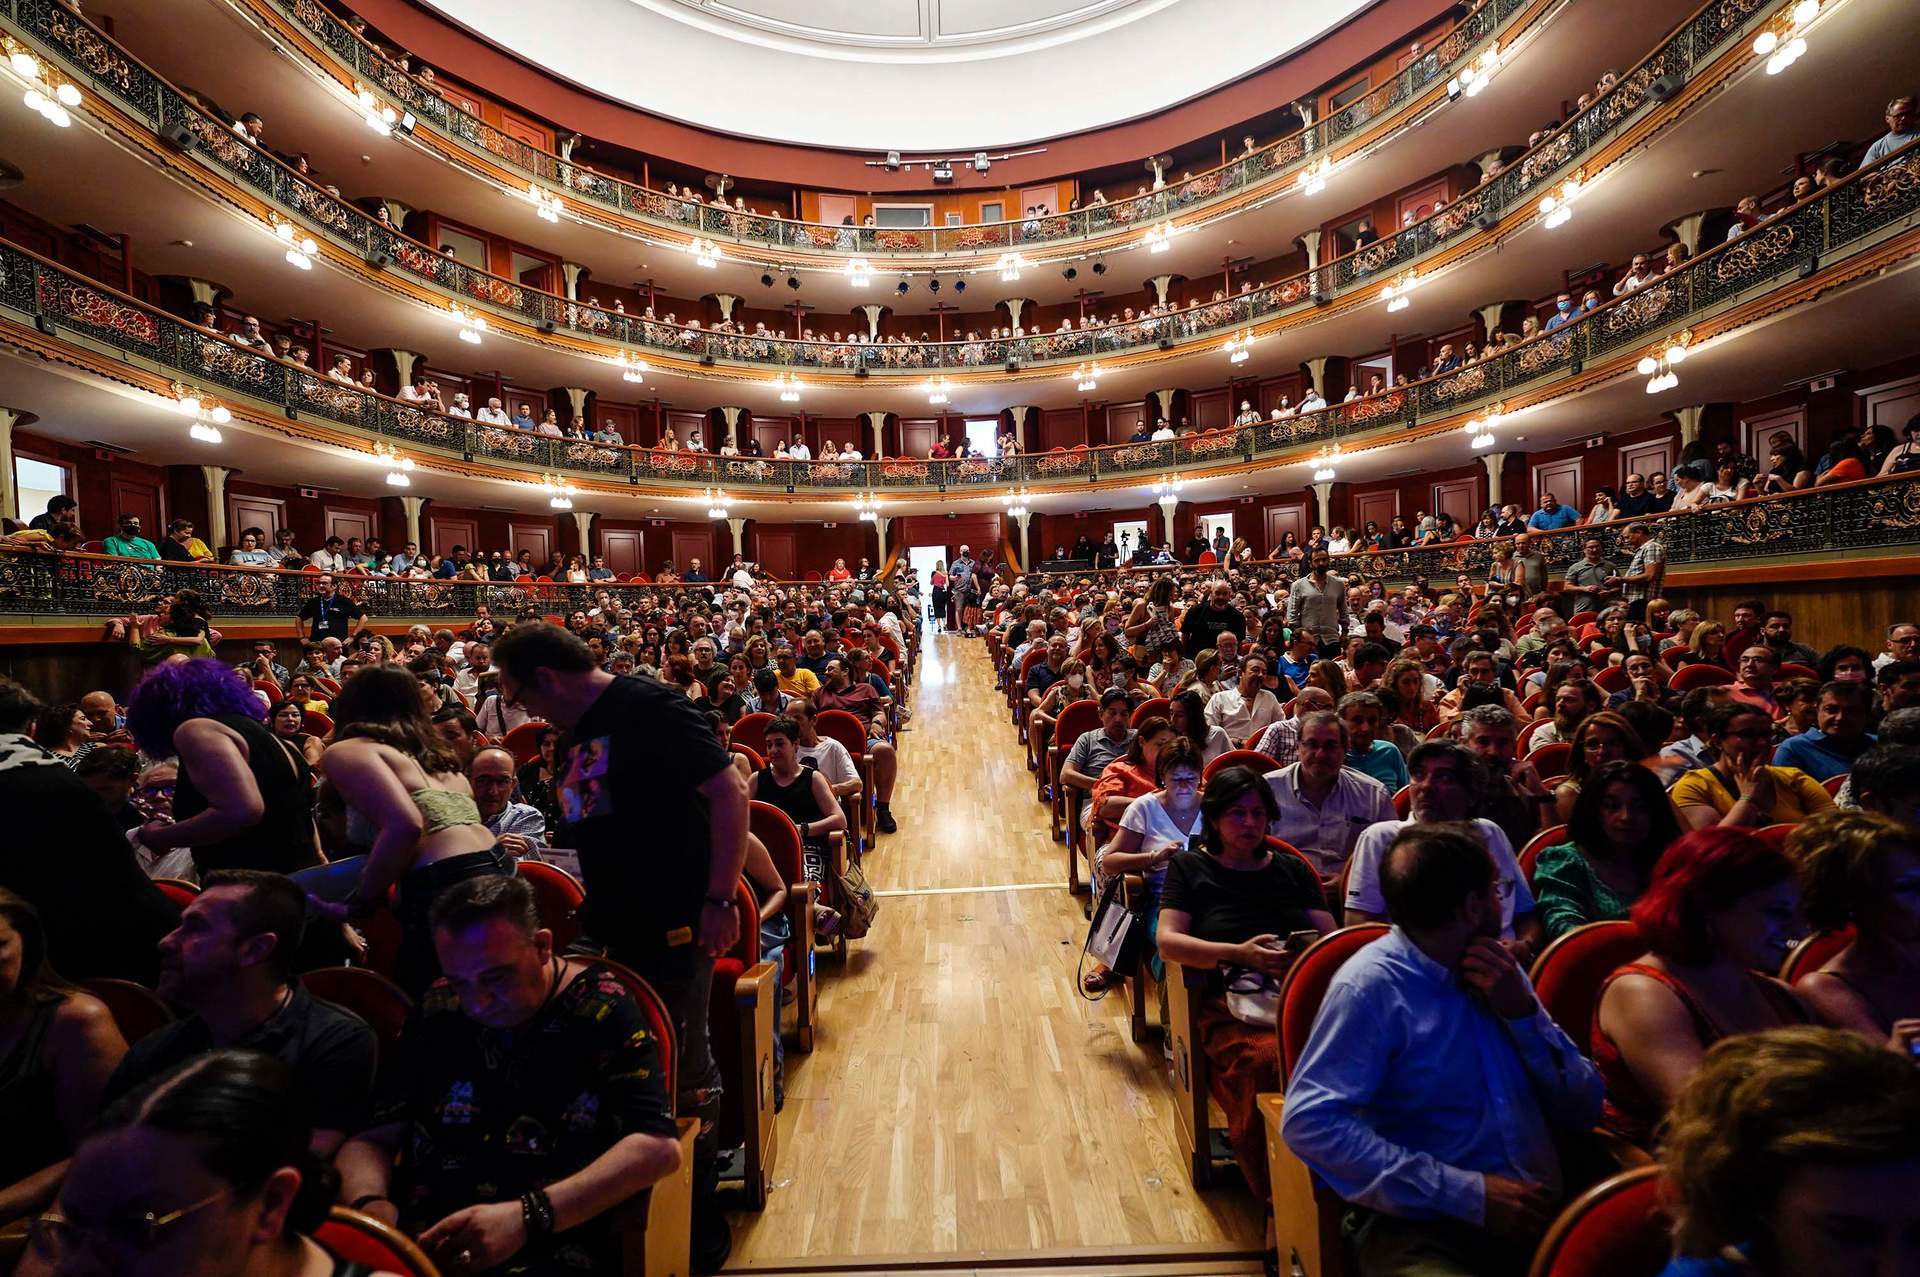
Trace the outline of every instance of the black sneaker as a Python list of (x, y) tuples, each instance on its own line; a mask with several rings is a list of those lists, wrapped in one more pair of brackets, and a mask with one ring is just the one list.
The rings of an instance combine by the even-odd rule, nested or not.
[(880, 803), (877, 807), (876, 816), (876, 823), (879, 831), (888, 834), (897, 833), (897, 823), (893, 817), (888, 806)]

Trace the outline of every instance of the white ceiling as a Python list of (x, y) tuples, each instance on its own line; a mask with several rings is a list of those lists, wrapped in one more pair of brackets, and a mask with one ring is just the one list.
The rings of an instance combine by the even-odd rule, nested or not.
[(570, 0), (564, 5), (528, 5), (522, 0), (424, 0), (451, 20), (578, 85), (656, 114), (743, 136), (863, 151), (970, 154), (1070, 134), (1152, 114), (1271, 64), (1370, 7), (1377, 0)]

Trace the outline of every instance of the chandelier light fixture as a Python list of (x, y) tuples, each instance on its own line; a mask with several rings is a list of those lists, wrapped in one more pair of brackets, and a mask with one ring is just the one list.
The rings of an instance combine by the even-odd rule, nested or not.
[(539, 188), (537, 184), (529, 184), (528, 198), (534, 206), (536, 213), (541, 219), (550, 223), (558, 223), (563, 205), (558, 196), (551, 195)]
[(630, 352), (622, 351), (616, 360), (621, 369), (622, 381), (633, 384), (643, 384), (648, 367), (644, 360)]
[(1691, 335), (1689, 330), (1676, 335), (1662, 348), (1643, 356), (1638, 363), (1636, 371), (1649, 377), (1645, 392), (1652, 395), (1676, 388), (1680, 382), (1673, 369), (1685, 360)]
[(1097, 362), (1078, 366), (1073, 374), (1076, 388), (1079, 393), (1089, 393), (1097, 390), (1099, 377), (1101, 372)]
[(1018, 520), (1028, 517), (1031, 512), (1029, 500), (1031, 494), (1024, 487), (1020, 487), (1002, 496), (1001, 500), (1008, 516)]
[(223, 438), (218, 426), (231, 422), (232, 414), (228, 408), (218, 402), (205, 399), (199, 392), (178, 381), (170, 386), (175, 397), (173, 405), (176, 411), (192, 419), (188, 437), (196, 441), (211, 444), (219, 444)]
[(779, 401), (786, 403), (794, 403), (799, 401), (802, 388), (802, 384), (797, 375), (789, 373), (777, 374), (773, 383), (778, 389)]
[(549, 493), (549, 507), (555, 510), (564, 511), (573, 509), (572, 498), (577, 491), (574, 485), (562, 476), (551, 474), (542, 474), (540, 481), (542, 488)]
[(70, 127), (72, 121), (69, 108), (78, 108), (83, 100), (80, 90), (73, 83), (58, 79), (42, 65), (38, 58), (9, 38), (4, 41), (11, 69), (28, 83), (23, 95), (24, 104), (41, 115), (49, 123), (60, 128)]
[(300, 236), (292, 222), (276, 219), (273, 226), (275, 236), (285, 247), (284, 261), (300, 270), (311, 270), (314, 258), (317, 253), (317, 243), (310, 237)]
[(1313, 481), (1317, 483), (1334, 481), (1337, 474), (1337, 468), (1344, 456), (1337, 441), (1329, 445), (1323, 446), (1310, 461), (1314, 466)]
[(1469, 438), (1470, 447), (1477, 451), (1491, 447), (1496, 441), (1494, 430), (1503, 423), (1503, 406), (1496, 403), (1485, 418), (1475, 418), (1468, 421), (1464, 429)]
[(946, 405), (949, 401), (949, 388), (950, 384), (944, 376), (930, 378), (926, 385), (927, 398), (930, 405)]
[(1019, 253), (1010, 253), (1001, 256), (998, 261), (999, 279), (1004, 283), (1017, 282), (1021, 277), (1021, 271), (1029, 264)]
[(390, 136), (395, 126), (402, 126), (410, 130), (413, 117), (409, 114), (403, 120), (400, 112), (393, 107), (380, 103), (373, 93), (364, 86), (358, 86), (356, 96), (363, 113), (363, 120), (371, 130), (382, 137)]
[(1303, 193), (1310, 196), (1319, 193), (1324, 190), (1333, 165), (1330, 157), (1323, 158), (1305, 167), (1299, 175), (1298, 184)]
[(454, 301), (449, 304), (449, 316), (460, 326), (459, 339), (469, 344), (479, 345), (488, 323), (484, 316), (464, 306), (459, 301)]
[(1143, 237), (1143, 242), (1151, 254), (1158, 254), (1166, 252), (1171, 248), (1171, 240), (1177, 229), (1168, 221), (1155, 224), (1147, 229)]
[(1407, 309), (1410, 304), (1409, 294), (1421, 281), (1420, 277), (1411, 271), (1403, 275), (1383, 286), (1380, 295), (1389, 313), (1395, 313)]
[(877, 521), (880, 509), (876, 493), (870, 490), (856, 496), (855, 506), (858, 517), (861, 521), (872, 523)]
[(1544, 219), (1543, 223), (1546, 228), (1553, 229), (1566, 224), (1572, 216), (1571, 202), (1580, 192), (1579, 178), (1582, 174), (1577, 173), (1562, 184), (1558, 191), (1543, 198), (1539, 207)]
[(1501, 66), (1501, 54), (1495, 46), (1484, 51), (1449, 84), (1449, 93), (1463, 93), (1470, 98), (1482, 92)]
[(1184, 488), (1186, 480), (1172, 475), (1162, 475), (1152, 486), (1152, 490), (1157, 500), (1172, 497), (1177, 497)]
[(411, 487), (410, 473), (416, 466), (411, 458), (402, 456), (396, 447), (388, 441), (380, 440), (374, 444), (374, 460), (387, 468), (386, 483), (390, 486), (401, 488)]
[(1787, 69), (1807, 51), (1808, 45), (1801, 31), (1817, 17), (1821, 8), (1820, 0), (1800, 0), (1789, 13), (1784, 32), (1776, 29), (1763, 30), (1755, 39), (1752, 47), (1755, 55), (1768, 58), (1766, 69), (1768, 75), (1776, 75)]
[(720, 256), (720, 249), (713, 241), (696, 236), (688, 246), (688, 250), (694, 257), (697, 265), (706, 269), (716, 269)]
[(707, 505), (706, 514), (710, 520), (726, 520), (730, 515), (730, 499), (720, 490), (710, 488), (703, 491), (702, 499)]
[(1230, 364), (1238, 365), (1246, 362), (1250, 356), (1250, 348), (1254, 340), (1253, 332), (1249, 329), (1229, 337), (1223, 345), (1223, 350), (1227, 355)]
[(846, 262), (845, 271), (849, 284), (856, 288), (865, 288), (871, 283), (872, 272), (869, 262), (861, 257), (855, 257)]

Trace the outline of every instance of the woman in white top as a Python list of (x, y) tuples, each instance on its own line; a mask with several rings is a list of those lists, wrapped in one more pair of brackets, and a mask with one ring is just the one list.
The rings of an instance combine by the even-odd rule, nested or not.
[(1332, 554), (1340, 554), (1350, 552), (1352, 546), (1345, 529), (1341, 527), (1334, 527), (1328, 546), (1328, 551)]
[(1159, 788), (1132, 800), (1121, 819), (1117, 833), (1100, 858), (1099, 871), (1103, 877), (1136, 872), (1144, 877), (1150, 902), (1156, 898), (1168, 862), (1202, 831), (1200, 808), (1200, 785), (1204, 765), (1193, 741), (1176, 736), (1158, 751), (1154, 771)]
[(1603, 486), (1597, 490), (1594, 501), (1586, 520), (1587, 524), (1592, 524), (1610, 521), (1618, 517), (1619, 512), (1610, 489)]
[(241, 545), (230, 552), (230, 564), (237, 566), (260, 567), (271, 567), (277, 564), (273, 553), (260, 547), (259, 538), (252, 530), (242, 533)]
[(1706, 496), (1703, 503), (1724, 503), (1742, 500), (1752, 495), (1749, 482), (1738, 475), (1731, 461), (1720, 464), (1717, 468), (1715, 481), (1705, 486)]

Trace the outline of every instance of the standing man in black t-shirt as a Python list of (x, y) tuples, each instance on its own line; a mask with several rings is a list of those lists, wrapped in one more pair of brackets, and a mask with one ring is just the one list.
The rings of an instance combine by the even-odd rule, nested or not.
[(553, 845), (577, 848), (587, 896), (580, 915), (585, 932), (648, 981), (671, 1009), (678, 1036), (679, 1113), (699, 1117), (702, 1130), (695, 1147), (693, 1253), (695, 1271), (716, 1272), (731, 1248), (726, 1223), (714, 1198), (721, 1077), (711, 1055), (707, 1018), (713, 960), (737, 943), (739, 922), (734, 895), (745, 863), (748, 810), (747, 786), (694, 703), (679, 688), (636, 676), (616, 677), (600, 669), (583, 641), (551, 623), (522, 623), (503, 635), (492, 650), (501, 698), (568, 729), (556, 761), (554, 788), (561, 823)]
[(295, 638), (315, 643), (332, 636), (343, 643), (368, 628), (368, 614), (363, 606), (346, 593), (345, 586), (328, 573), (319, 578), (320, 590), (303, 604), (298, 615), (298, 622), (308, 625), (308, 633), (302, 636), (297, 625)]

